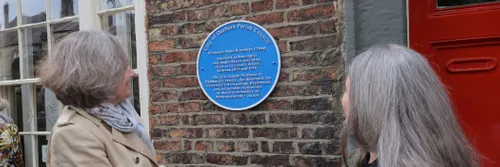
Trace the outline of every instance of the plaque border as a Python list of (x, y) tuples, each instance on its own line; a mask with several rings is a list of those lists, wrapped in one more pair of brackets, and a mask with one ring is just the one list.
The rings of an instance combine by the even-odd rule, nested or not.
[[(281, 70), (281, 55), (279, 47), (276, 42), (274, 38), (265, 28), (258, 24), (257, 23), (246, 20), (234, 20), (225, 23), (221, 25), (216, 28), (211, 32), (208, 35), (203, 42), (198, 52), (196, 64), (197, 71), (196, 75), (197, 75), (198, 82), (203, 92), (211, 102), (215, 104), (220, 107), (228, 110), (239, 111), (250, 109), (258, 105), (268, 98), (269, 96), (274, 90), (278, 82)], [(264, 33), (268, 35), (271, 39), (270, 39), (274, 45), (276, 49), (277, 56), (278, 56), (277, 60), (277, 64), (278, 70), (276, 75), (276, 79), (269, 90), (266, 95), (262, 96), (260, 100), (256, 102), (251, 105), (245, 107), (237, 108), (230, 107), (220, 104), (213, 99), (208, 94), (205, 90), (200, 79), (200, 75), (199, 62), (201, 54), (206, 43), (215, 32), (219, 29), (229, 24), (240, 22), (241, 22), (251, 24), (261, 29)]]

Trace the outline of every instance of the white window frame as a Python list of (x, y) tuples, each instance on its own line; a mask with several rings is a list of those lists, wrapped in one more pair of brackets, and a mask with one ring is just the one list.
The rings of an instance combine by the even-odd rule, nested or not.
[[(38, 23), (26, 24), (22, 23), (22, 0), (17, 0), (17, 26), (0, 30), (0, 32), (6, 32), (17, 31), (18, 37), (18, 46), (20, 79), (0, 81), (0, 87), (8, 86), (25, 85), (27, 86), (31, 95), (29, 97), (31, 102), (29, 106), (22, 106), (28, 109), (30, 113), (23, 113), (23, 115), (31, 116), (36, 118), (37, 111), (33, 101), (35, 97), (36, 85), (39, 82), (39, 78), (32, 78), (26, 79), (27, 76), (24, 76), (24, 42), (25, 40), (22, 31), (29, 28), (46, 26), (47, 32), (47, 52), (51, 53), (53, 39), (52, 36), (51, 25), (64, 22), (78, 20), (80, 30), (101, 29), (101, 16), (105, 16), (127, 11), (135, 11), (135, 23), (137, 66), (134, 70), (138, 75), (140, 111), (141, 121), (149, 133), (149, 86), (147, 74), (148, 53), (147, 48), (147, 40), (145, 22), (146, 12), (144, 0), (135, 0), (135, 4), (119, 8), (104, 10), (100, 9), (101, 0), (78, 0), (78, 5), (79, 13), (75, 16), (61, 18), (52, 20), (51, 15), (51, 0), (45, 0), (46, 20)], [(20, 131), (20, 135), (25, 135), (30, 137), (33, 148), (28, 152), (24, 152), (26, 159), (24, 159), (26, 166), (38, 167), (38, 151), (36, 138), (41, 135), (46, 136), (50, 135), (50, 131), (37, 131), (36, 126), (36, 119), (30, 122), (29, 131)], [(59, 112), (63, 109), (60, 103)]]

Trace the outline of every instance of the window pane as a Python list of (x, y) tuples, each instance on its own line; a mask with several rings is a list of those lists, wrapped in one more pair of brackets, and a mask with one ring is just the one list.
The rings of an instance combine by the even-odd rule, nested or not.
[(23, 24), (27, 24), (34, 23), (42, 22), (46, 20), (46, 15), (45, 0), (21, 0), (22, 5), (22, 9), (21, 9), (23, 17)]
[(0, 29), (2, 29), (14, 27), (17, 25), (17, 0), (0, 0), (0, 5), (2, 5), (2, 7), (0, 7)]
[(48, 89), (45, 88), (40, 85), (39, 84), (36, 88), (36, 115), (37, 119), (36, 126), (36, 131), (51, 131), (51, 130), (59, 116), (59, 112), (58, 111), (59, 107), (59, 103), (54, 93)]
[(24, 78), (32, 78), (39, 77), (35, 70), (36, 65), (40, 62), (41, 59), (47, 55), (47, 27), (40, 27), (27, 29), (22, 30), (24, 43), (23, 46), (23, 51), (24, 57), (23, 61), (24, 69)]
[(0, 81), (5, 80), (21, 79), (20, 78), (19, 67), (18, 36), (18, 32), (16, 31), (10, 31), (8, 32), (4, 32), (0, 33)]
[(140, 106), (139, 89), (139, 81), (138, 77), (135, 77), (131, 79), (131, 87), (132, 97), (131, 95), (130, 100), (138, 114), (140, 115)]
[(51, 0), (51, 18), (52, 20), (66, 17), (78, 15), (78, 0)]
[(48, 140), (48, 136), (42, 135), (41, 136), (37, 136), (37, 149), (37, 153), (38, 167), (46, 167), (46, 159)]
[(445, 7), (456, 6), (460, 6), (474, 4), (489, 2), (500, 1), (500, 0), (438, 0), (438, 7)]
[(134, 0), (101, 0), (101, 10), (111, 9), (116, 8), (124, 7), (125, 6), (132, 5), (134, 4)]
[(21, 86), (17, 85), (15, 86), (6, 86), (0, 87), (0, 97), (6, 100), (10, 103), (10, 106), (7, 110), (5, 114), (11, 118), (18, 127), (19, 131), (23, 131), (24, 130), (23, 126), (22, 113), (23, 109), (22, 100)]
[(111, 34), (116, 35), (121, 44), (129, 56), (129, 62), (132, 68), (135, 69), (137, 68), (136, 42), (135, 28), (135, 24), (134, 20), (135, 16), (135, 11), (126, 11), (128, 12), (119, 13), (107, 16), (103, 16), (102, 21), (102, 25), (104, 30), (111, 33)]
[(52, 35), (52, 40), (54, 44), (51, 46), (54, 46), (64, 37), (73, 32), (75, 32), (79, 30), (79, 25), (78, 20), (75, 20), (73, 21), (58, 23), (51, 25)]

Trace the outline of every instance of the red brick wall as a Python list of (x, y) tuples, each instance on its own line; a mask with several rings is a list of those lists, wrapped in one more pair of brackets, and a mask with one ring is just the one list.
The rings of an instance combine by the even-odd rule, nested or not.
[[(206, 166), (227, 165), (240, 166), (253, 165), (276, 166), (339, 166), (340, 162), (338, 134), (343, 120), (339, 99), (342, 93), (344, 70), (342, 51), (342, 1), (328, 0), (146, 0), (148, 15), (149, 53), (151, 100), (151, 130), (160, 163), (172, 166)], [(200, 88), (196, 76), (196, 66), (197, 52), (208, 33), (225, 22), (238, 19), (251, 20), (265, 27), (275, 38), (280, 47), (282, 64), (281, 75), (277, 86), (268, 99), (256, 107), (247, 111), (228, 111), (218, 107), (207, 99)]]

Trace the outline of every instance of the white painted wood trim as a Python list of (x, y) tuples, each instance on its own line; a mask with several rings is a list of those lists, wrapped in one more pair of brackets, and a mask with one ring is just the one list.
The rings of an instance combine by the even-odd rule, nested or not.
[(135, 22), (137, 53), (137, 65), (139, 77), (139, 93), (141, 118), (145, 128), (149, 131), (149, 91), (148, 70), (148, 61), (147, 38), (147, 34), (145, 22), (146, 16), (145, 0), (135, 0)]
[(100, 19), (97, 13), (100, 7), (100, 5), (99, 1), (95, 0), (80, 0), (78, 1), (79, 5), (79, 19), (80, 17), (79, 24), (80, 30), (84, 30), (101, 29), (100, 23)]

